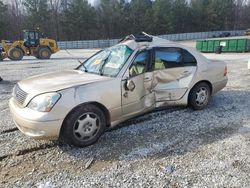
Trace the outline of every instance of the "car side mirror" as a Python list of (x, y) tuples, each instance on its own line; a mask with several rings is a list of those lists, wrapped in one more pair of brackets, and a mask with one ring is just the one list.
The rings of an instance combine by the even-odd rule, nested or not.
[(132, 91), (135, 89), (135, 83), (131, 80), (127, 80), (125, 83), (125, 90)]

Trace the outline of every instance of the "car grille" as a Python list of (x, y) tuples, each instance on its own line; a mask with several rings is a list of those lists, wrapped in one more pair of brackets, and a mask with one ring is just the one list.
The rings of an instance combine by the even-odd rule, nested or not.
[(23, 105), (24, 102), (28, 94), (24, 91), (17, 85), (16, 85), (13, 90), (13, 96), (14, 98), (19, 104)]

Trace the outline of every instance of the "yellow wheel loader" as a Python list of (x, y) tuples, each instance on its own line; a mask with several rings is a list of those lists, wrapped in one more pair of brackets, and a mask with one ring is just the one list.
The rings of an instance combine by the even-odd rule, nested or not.
[(57, 45), (57, 43), (55, 40), (46, 38), (42, 38), (40, 32), (35, 30), (31, 31), (24, 30), (24, 40), (12, 41), (2, 40), (2, 43), (0, 49), (0, 60), (2, 60), (8, 57), (10, 59), (16, 61), (22, 60), (23, 56), (34, 56), (39, 59), (50, 59), (51, 55), (59, 51), (60, 50)]

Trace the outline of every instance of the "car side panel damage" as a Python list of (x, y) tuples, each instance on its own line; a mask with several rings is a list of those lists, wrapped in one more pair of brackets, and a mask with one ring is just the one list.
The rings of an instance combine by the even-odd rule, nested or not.
[(188, 89), (193, 79), (194, 75), (196, 71), (196, 67), (186, 67), (184, 68), (179, 68), (167, 69), (156, 71), (154, 71), (154, 76), (152, 85), (152, 89), (155, 93), (156, 101), (157, 102), (172, 100), (180, 100), (186, 92)]

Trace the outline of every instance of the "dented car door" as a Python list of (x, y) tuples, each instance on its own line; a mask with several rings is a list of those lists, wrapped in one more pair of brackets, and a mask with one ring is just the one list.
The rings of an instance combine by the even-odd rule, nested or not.
[(130, 115), (135, 114), (150, 108), (154, 107), (155, 101), (154, 92), (153, 94), (152, 88), (153, 74), (152, 72), (148, 72), (151, 59), (151, 51), (147, 50), (146, 50), (139, 52), (135, 57), (132, 63), (127, 71), (124, 76), (122, 83), (122, 107), (123, 115)]
[(155, 98), (156, 102), (160, 102), (178, 100), (182, 98), (188, 89), (191, 82), (196, 72), (197, 67), (197, 63), (195, 57), (185, 49), (170, 47), (164, 48), (154, 48), (153, 68), (152, 66), (153, 72), (153, 79), (152, 88), (155, 93)]

